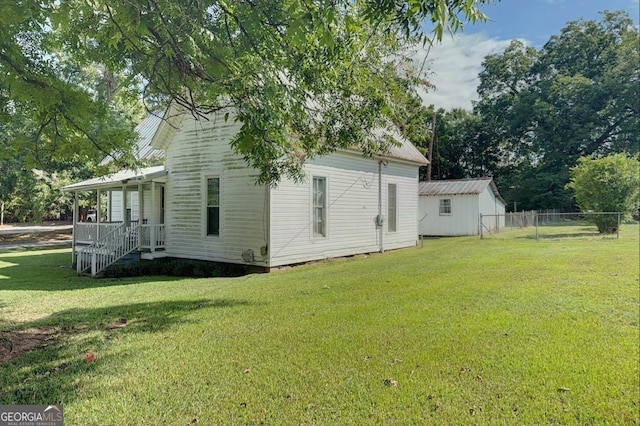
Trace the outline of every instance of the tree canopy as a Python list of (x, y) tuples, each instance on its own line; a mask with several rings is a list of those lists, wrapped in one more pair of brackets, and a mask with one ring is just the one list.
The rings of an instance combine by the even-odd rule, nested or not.
[(559, 35), (554, 35), (539, 51), (516, 40), (501, 54), (485, 57), (478, 87), (480, 98), (474, 109), (491, 131), (494, 146), (500, 151), (500, 161), (494, 171), (501, 179), (506, 197), (516, 201), (524, 208), (555, 208), (572, 206), (571, 194), (566, 187), (569, 177), (569, 169), (581, 156), (620, 153), (634, 154), (639, 151), (638, 136), (640, 129), (640, 73), (639, 32), (625, 12), (603, 12), (600, 22), (580, 20), (569, 22)]
[[(440, 39), (447, 31), (459, 31), (465, 22), (485, 19), (478, 6), (492, 0), (384, 0), (337, 1), (267, 0), (209, 0), (187, 1), (159, 0), (102, 2), (90, 0), (25, 0), (0, 3), (0, 134), (11, 143), (11, 150), (21, 150), (29, 162), (43, 166), (127, 149), (135, 137), (131, 130), (135, 115), (126, 105), (139, 95), (149, 107), (174, 102), (200, 118), (214, 111), (232, 111), (243, 127), (232, 143), (233, 148), (260, 172), (259, 181), (274, 184), (284, 176), (300, 177), (303, 160), (342, 147), (358, 146), (366, 155), (381, 151), (389, 141), (372, 139), (370, 128), (387, 126), (395, 110), (392, 93), (420, 82), (419, 76), (398, 72), (405, 46), (418, 40)], [(81, 74), (92, 68), (102, 70), (103, 79), (85, 79)], [(432, 33), (422, 25), (426, 21), (432, 23)], [(114, 103), (115, 93), (123, 98)]]

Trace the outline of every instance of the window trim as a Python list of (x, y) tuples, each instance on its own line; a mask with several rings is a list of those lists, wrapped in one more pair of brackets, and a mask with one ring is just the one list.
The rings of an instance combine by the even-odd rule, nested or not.
[[(452, 214), (452, 199), (450, 198), (440, 198), (439, 201), (439, 216), (451, 216)], [(445, 205), (447, 201), (448, 201), (448, 205), (449, 206)], [(448, 213), (447, 210), (446, 212), (448, 206)]]
[[(396, 233), (398, 230), (398, 185), (395, 183), (387, 183), (387, 233)], [(391, 195), (391, 190), (392, 186), (394, 195), (393, 202), (393, 214), (392, 216)], [(393, 224), (393, 230), (392, 227), (392, 222)]]
[[(203, 233), (206, 238), (220, 238), (222, 234), (222, 203), (222, 177), (218, 174), (212, 174), (203, 174), (203, 195), (204, 193), (203, 202)], [(212, 179), (218, 180), (218, 234), (209, 234), (209, 207), (208, 200), (209, 180)]]
[[(327, 238), (329, 234), (329, 222), (328, 203), (329, 181), (328, 177), (323, 175), (313, 175), (311, 178), (310, 193), (311, 197), (310, 204), (310, 220), (311, 224), (310, 229), (310, 234), (312, 239), (320, 239)], [(315, 211), (317, 207), (315, 203), (316, 197), (316, 193), (315, 184), (316, 180), (322, 180), (324, 183), (324, 188), (322, 212), (323, 232), (318, 234), (316, 231)]]

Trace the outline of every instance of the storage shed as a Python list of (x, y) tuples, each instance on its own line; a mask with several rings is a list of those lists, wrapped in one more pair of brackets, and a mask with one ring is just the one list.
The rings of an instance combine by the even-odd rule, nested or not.
[(419, 182), (419, 230), (421, 235), (428, 236), (448, 236), (479, 235), (481, 226), (488, 232), (496, 232), (504, 227), (505, 203), (498, 190), (492, 178), (428, 181)]

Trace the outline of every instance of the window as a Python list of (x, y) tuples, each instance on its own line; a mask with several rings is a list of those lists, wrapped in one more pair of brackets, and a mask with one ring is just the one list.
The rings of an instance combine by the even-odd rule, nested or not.
[(322, 177), (313, 177), (313, 205), (312, 209), (313, 219), (313, 236), (326, 236), (326, 178)]
[(439, 208), (439, 215), (451, 215), (451, 199), (440, 199)]
[(220, 228), (220, 178), (207, 178), (207, 235), (219, 236)]
[(388, 223), (388, 232), (396, 232), (397, 228), (397, 188), (396, 184), (388, 184)]

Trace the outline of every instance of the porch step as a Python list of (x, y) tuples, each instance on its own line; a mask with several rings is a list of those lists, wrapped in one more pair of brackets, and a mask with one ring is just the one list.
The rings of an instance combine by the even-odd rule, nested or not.
[(127, 265), (127, 266), (135, 264), (140, 262), (141, 258), (141, 253), (138, 251), (134, 251), (127, 254), (114, 263), (120, 265)]

